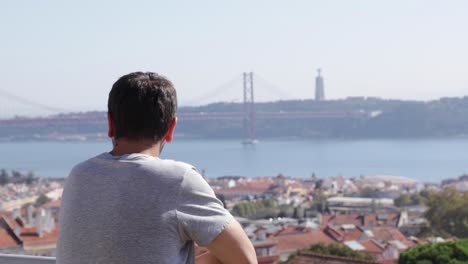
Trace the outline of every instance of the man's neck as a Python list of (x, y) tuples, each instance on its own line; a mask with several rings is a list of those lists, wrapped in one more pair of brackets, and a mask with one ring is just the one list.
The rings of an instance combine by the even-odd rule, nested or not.
[(115, 156), (121, 156), (121, 155), (137, 153), (144, 154), (156, 157), (159, 157), (161, 151), (161, 147), (162, 141), (155, 142), (151, 140), (132, 140), (124, 138), (120, 138), (113, 141), (113, 150), (109, 153)]

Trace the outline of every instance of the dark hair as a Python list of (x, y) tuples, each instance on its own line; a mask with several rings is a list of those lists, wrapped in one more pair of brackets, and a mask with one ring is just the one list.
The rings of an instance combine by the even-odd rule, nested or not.
[(161, 140), (167, 132), (172, 121), (175, 117), (177, 106), (176, 90), (171, 82), (163, 76), (150, 72), (135, 72), (123, 76), (115, 82), (109, 94), (108, 105), (108, 111), (114, 123), (115, 133), (115, 138), (119, 138), (123, 137), (136, 140), (143, 139), (151, 139), (155, 141)]

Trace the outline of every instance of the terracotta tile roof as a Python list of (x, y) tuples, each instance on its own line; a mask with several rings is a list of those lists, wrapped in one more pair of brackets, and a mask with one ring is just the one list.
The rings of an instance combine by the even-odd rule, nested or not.
[[(42, 237), (39, 237), (36, 230), (33, 231), (36, 233), (30, 233), (26, 235), (21, 234), (20, 237), (23, 242), (25, 246), (41, 245), (48, 244), (54, 244), (57, 242), (58, 236), (59, 231), (58, 224), (55, 224), (55, 229), (51, 232), (44, 232)], [(31, 231), (34, 229), (30, 229)]]
[(20, 243), (16, 240), (15, 239), (13, 234), (7, 230), (5, 229), (0, 229), (0, 247), (14, 247), (20, 245)]
[(379, 264), (379, 262), (360, 260), (344, 257), (335, 256), (329, 255), (325, 255), (313, 253), (301, 253), (293, 259), (290, 263), (291, 264), (310, 264), (319, 263), (342, 264)]
[(357, 227), (353, 229), (348, 231), (344, 231), (344, 238), (342, 238), (346, 241), (349, 240), (357, 240), (361, 238), (363, 231), (363, 230), (358, 227)]
[(323, 230), (325, 234), (326, 234), (331, 238), (336, 241), (341, 241), (342, 234), (341, 233), (338, 229), (330, 225), (331, 226), (328, 226), (324, 229)]
[(217, 189), (216, 191), (217, 193), (226, 194), (261, 194), (263, 193), (269, 189), (272, 183), (271, 181), (260, 180), (256, 180), (254, 181), (249, 181), (237, 183), (235, 187), (229, 188)]
[(276, 241), (268, 240), (270, 239), (267, 239), (263, 240), (257, 240), (251, 241), (255, 249), (265, 248), (276, 247), (277, 243)]
[(392, 232), (390, 232), (390, 228), (386, 228), (378, 227), (377, 228), (373, 228), (372, 231), (374, 235), (374, 239), (382, 241), (385, 241), (394, 240), (394, 238), (392, 234)]
[(36, 227), (24, 227), (21, 229), (20, 236), (36, 236), (38, 235)]
[[(2, 243), (11, 244), (11, 238), (15, 241), (16, 245), (22, 244), (25, 246), (44, 245), (55, 244), (58, 238), (58, 225), (59, 224), (55, 223), (55, 229), (51, 232), (44, 232), (42, 237), (39, 237), (36, 227), (24, 227), (16, 220), (2, 216), (0, 219), (4, 224), (5, 228), (1, 228), (2, 226), (0, 222), (0, 247)], [(20, 232), (18, 236), (14, 234), (14, 230), (18, 227), (20, 228)], [(7, 235), (10, 237), (8, 239)]]
[(365, 227), (378, 226), (383, 226), (396, 227), (398, 223), (400, 214), (396, 212), (392, 213), (371, 213), (364, 215), (363, 224)]
[(407, 238), (396, 228), (389, 228), (388, 231), (392, 236), (394, 239), (399, 241), (406, 245), (406, 246), (411, 247), (416, 245), (415, 241), (411, 240)]
[(5, 218), (11, 217), (12, 213), (11, 211), (6, 211), (0, 210), (0, 216), (7, 217)]
[(20, 245), (21, 241), (18, 238), (14, 233), (14, 227), (13, 223), (9, 223), (15, 221), (10, 221), (7, 217), (3, 216), (1, 217), (0, 218), (0, 247), (12, 247)]
[(16, 220), (14, 220), (10, 218), (4, 216), (3, 218), (2, 216), (3, 221), (5, 221), (5, 222), (11, 230), (14, 230), (17, 226), (21, 226), (19, 222)]
[(397, 228), (391, 227), (379, 227), (377, 228), (373, 228), (372, 231), (374, 235), (374, 239), (380, 241), (386, 241), (386, 242), (394, 240), (400, 241), (400, 242), (409, 247), (413, 247), (416, 243), (413, 241), (405, 237)]
[(395, 228), (387, 228), (388, 231), (392, 236), (395, 240), (398, 240), (402, 242), (408, 239), (397, 229)]
[(351, 229), (346, 229), (341, 226), (335, 226), (329, 225), (324, 229), (324, 233), (331, 237), (334, 240), (338, 242), (354, 240), (359, 240), (362, 236), (364, 231), (363, 229), (359, 227), (355, 227)]
[(373, 240), (363, 240), (358, 242), (365, 248), (364, 252), (372, 254), (381, 254), (384, 252), (384, 248), (377, 242)]
[(311, 231), (311, 229), (306, 227), (300, 226), (287, 226), (279, 230), (274, 234), (272, 235), (276, 236), (287, 235), (296, 234), (300, 234)]
[(379, 264), (394, 264), (398, 263), (398, 259), (388, 259), (386, 260), (381, 260), (380, 259)]
[(278, 255), (274, 255), (272, 256), (267, 256), (257, 257), (258, 264), (265, 264), (276, 263), (276, 261), (281, 257)]
[(364, 224), (362, 215), (356, 214), (338, 214), (336, 215), (322, 215), (322, 226), (324, 227), (330, 224), (337, 225), (349, 224), (353, 224), (357, 226), (361, 226)]
[(287, 184), (287, 187), (296, 188), (301, 188), (305, 187), (300, 183), (298, 182), (294, 182)]
[(335, 242), (331, 238), (326, 235), (321, 231), (310, 231), (306, 232), (285, 234), (276, 236), (270, 236), (269, 239), (277, 242), (277, 247), (276, 245), (277, 250), (280, 254), (285, 252), (289, 252), (309, 247), (312, 245), (320, 243), (329, 244)]
[(362, 226), (368, 228), (380, 226), (392, 227), (396, 227), (399, 219), (399, 213), (384, 213), (380, 214), (376, 213), (369, 213), (364, 215), (356, 214), (352, 214), (322, 215), (322, 226), (324, 227), (330, 224), (336, 225), (349, 224), (353, 224), (357, 226)]

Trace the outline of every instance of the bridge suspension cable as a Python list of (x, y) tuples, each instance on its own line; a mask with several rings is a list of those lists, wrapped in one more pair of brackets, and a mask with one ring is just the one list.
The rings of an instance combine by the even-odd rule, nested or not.
[(256, 76), (257, 86), (263, 87), (274, 93), (282, 99), (291, 99), (300, 98), (300, 97), (295, 95), (289, 91), (284, 90), (272, 83), (267, 80), (260, 75), (256, 73)]
[[(224, 83), (200, 95), (199, 96), (184, 103), (184, 105), (200, 105), (207, 102), (208, 100), (211, 101), (218, 96), (225, 94), (233, 88), (237, 88), (242, 87), (242, 76), (237, 75)], [(267, 79), (256, 73), (255, 81), (257, 86), (257, 96), (263, 94), (258, 92), (259, 90), (263, 90), (276, 95), (279, 99), (283, 99), (289, 100), (301, 97), (299, 97), (287, 90), (283, 89), (267, 80)], [(240, 102), (242, 101), (241, 93), (238, 94), (240, 95), (234, 99)], [(223, 100), (226, 101), (226, 99)]]
[[(0, 89), (0, 102), (3, 101), (0, 105), (0, 118), (11, 117), (25, 115), (25, 116), (47, 114), (54, 114), (72, 112), (71, 110), (52, 106), (16, 95), (6, 90)], [(221, 95), (225, 97), (230, 92), (236, 91), (235, 101), (241, 103), (242, 101), (242, 93), (239, 91), (242, 86), (242, 75), (239, 74), (210, 90), (186, 102), (185, 105), (192, 105), (196, 106), (216, 101), (219, 97)], [(265, 78), (256, 73), (255, 77), (257, 100), (263, 97), (262, 94), (267, 93), (275, 94), (280, 99), (289, 99), (300, 98), (290, 91), (283, 89), (272, 83)], [(257, 92), (263, 90), (264, 91), (259, 93)], [(225, 102), (227, 98), (223, 98)], [(272, 100), (271, 96), (269, 100)]]
[(236, 87), (236, 88), (241, 87), (241, 75), (237, 75), (234, 77), (222, 84), (217, 86), (213, 89), (212, 89), (205, 93), (185, 103), (187, 105), (199, 105), (204, 102), (206, 103), (207, 99), (213, 98), (220, 95), (224, 93), (231, 88)]
[(59, 113), (70, 112), (70, 111), (66, 109), (49, 106), (38, 102), (21, 97), (13, 94), (4, 90), (0, 89), (0, 98), (4, 98), (15, 101), (16, 102), (29, 107), (34, 107), (41, 110), (57, 114)]

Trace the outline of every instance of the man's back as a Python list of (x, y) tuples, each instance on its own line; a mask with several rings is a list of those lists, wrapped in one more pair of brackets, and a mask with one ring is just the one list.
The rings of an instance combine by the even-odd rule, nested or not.
[(135, 72), (120, 77), (113, 85), (108, 97), (108, 135), (112, 140), (112, 150), (80, 164), (73, 169), (66, 183), (59, 220), (60, 230), (57, 248), (57, 264), (111, 263), (116, 264), (130, 263), (135, 264), (158, 263), (194, 263), (193, 246), (194, 242), (209, 249), (210, 253), (199, 257), (196, 262), (205, 263), (256, 263), (255, 249), (240, 225), (223, 206), (205, 180), (189, 165), (183, 163), (158, 159), (166, 143), (172, 142), (177, 121), (176, 113), (177, 105), (176, 91), (172, 83), (166, 78), (154, 72)]
[(57, 258), (57, 264), (85, 263), (193, 263), (193, 240), (202, 245), (210, 243), (224, 228), (232, 220), (232, 216), (223, 208), (204, 179), (188, 164), (161, 159), (142, 154), (134, 154), (119, 156), (104, 153), (75, 167), (67, 180), (60, 216), (60, 233)]

